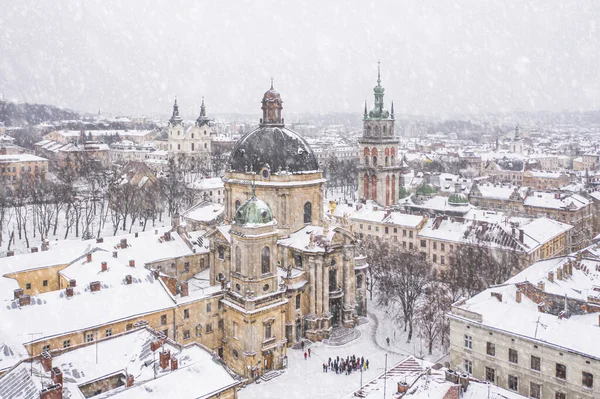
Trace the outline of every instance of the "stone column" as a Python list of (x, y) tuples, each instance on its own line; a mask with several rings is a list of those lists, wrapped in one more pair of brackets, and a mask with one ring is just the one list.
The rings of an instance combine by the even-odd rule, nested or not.
[(315, 266), (314, 257), (308, 257), (309, 269), (309, 293), (308, 291), (309, 297), (309, 313), (316, 313), (315, 293), (316, 289), (315, 280)]
[(323, 311), (323, 258), (319, 256), (316, 260), (316, 277), (315, 281), (316, 289), (315, 293), (316, 295), (316, 311), (317, 315), (322, 315)]
[(323, 287), (322, 292), (323, 314), (329, 313), (329, 275), (331, 268), (331, 266), (327, 267), (323, 267)]
[(346, 246), (343, 250), (343, 270), (344, 292), (344, 308), (348, 309), (355, 305), (355, 279), (353, 267), (353, 260), (352, 251)]

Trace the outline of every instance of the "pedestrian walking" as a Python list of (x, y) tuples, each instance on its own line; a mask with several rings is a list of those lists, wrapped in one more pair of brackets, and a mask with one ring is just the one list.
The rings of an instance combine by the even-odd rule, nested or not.
[(390, 338), (388, 337), (387, 336), (386, 340), (388, 347), (390, 344)]
[(308, 353), (304, 352), (304, 359), (307, 360), (307, 354)]
[(308, 357), (312, 356), (311, 355), (311, 350), (312, 349), (308, 348)]
[(367, 370), (369, 367), (369, 361), (370, 360), (366, 359), (365, 363)]

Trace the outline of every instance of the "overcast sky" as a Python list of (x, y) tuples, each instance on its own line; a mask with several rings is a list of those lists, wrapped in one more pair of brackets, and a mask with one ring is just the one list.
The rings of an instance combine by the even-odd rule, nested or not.
[(492, 1), (488, 0), (352, 1), (158, 1), (136, 0), (120, 1), (0, 0), (0, 91), (9, 99), (53, 104), (81, 111), (103, 111), (127, 115), (169, 113), (173, 99), (177, 95), (184, 117), (193, 118), (198, 114), (201, 96), (205, 96), (209, 113), (258, 113), (263, 94), (273, 76), (284, 101), (284, 112), (362, 112), (364, 99), (373, 102), (372, 89), (376, 82), (377, 59), (381, 60), (386, 105), (393, 99), (397, 113), (428, 115), (514, 111), (599, 109), (600, 101), (600, 0)]

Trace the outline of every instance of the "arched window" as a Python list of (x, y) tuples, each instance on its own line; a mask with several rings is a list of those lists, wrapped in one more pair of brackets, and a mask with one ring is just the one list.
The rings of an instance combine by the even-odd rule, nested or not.
[(238, 246), (236, 246), (235, 251), (235, 272), (241, 273), (242, 260), (242, 256), (240, 247)]
[(385, 158), (385, 166), (389, 166), (389, 160), (387, 155)]
[(218, 246), (218, 257), (220, 260), (224, 260), (224, 247), (222, 246)]
[(295, 258), (295, 267), (301, 269), (303, 265), (302, 256), (300, 255), (295, 255), (294, 260)]
[(271, 338), (272, 331), (271, 324), (272, 323), (269, 323), (265, 324), (265, 339), (267, 339)]
[(235, 203), (235, 210), (237, 213), (237, 211), (241, 204), (239, 200), (236, 200)]
[(377, 166), (377, 156), (373, 156), (373, 166)]
[(357, 289), (361, 289), (362, 287), (362, 274), (360, 274), (356, 276), (356, 279)]
[(312, 221), (312, 205), (310, 202), (306, 202), (304, 205), (304, 223), (311, 223)]
[(365, 165), (367, 165), (368, 167), (369, 163), (369, 156), (365, 156)]
[(366, 156), (370, 155), (370, 149), (367, 147), (365, 147), (364, 150), (364, 156)]
[(387, 146), (384, 151), (386, 157), (389, 156), (389, 149)]
[(394, 165), (395, 163), (395, 158), (392, 154), (391, 159), (391, 165)]
[(364, 178), (364, 195), (365, 199), (369, 199), (370, 193), (370, 177), (367, 175), (365, 175)]
[(267, 245), (262, 249), (261, 254), (261, 273), (264, 274), (270, 273), (271, 269), (270, 264), (270, 249)]

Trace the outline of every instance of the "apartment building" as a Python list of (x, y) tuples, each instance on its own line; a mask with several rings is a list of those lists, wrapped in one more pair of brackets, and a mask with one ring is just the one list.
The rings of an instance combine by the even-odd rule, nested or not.
[(41, 179), (45, 179), (48, 168), (48, 160), (41, 157), (29, 154), (12, 154), (8, 155), (0, 155), (0, 181), (9, 188), (12, 189), (24, 178), (28, 176), (34, 178)]
[(600, 262), (596, 259), (587, 259), (580, 255), (554, 258), (537, 262), (509, 280), (503, 285), (492, 287), (469, 299), (460, 301), (454, 304), (448, 316), (450, 320), (450, 364), (451, 368), (530, 398), (551, 398), (556, 399), (579, 398), (598, 398), (600, 394), (599, 384), (600, 372), (600, 288), (597, 281), (600, 270)]

